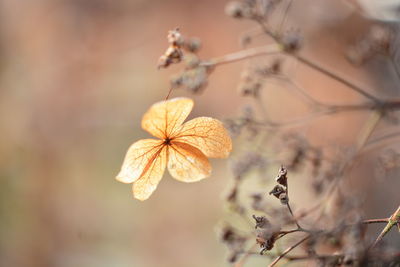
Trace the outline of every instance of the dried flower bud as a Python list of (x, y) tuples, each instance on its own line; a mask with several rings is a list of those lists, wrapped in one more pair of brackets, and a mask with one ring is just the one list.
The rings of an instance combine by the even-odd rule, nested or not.
[(391, 48), (393, 40), (392, 36), (393, 34), (389, 28), (379, 25), (373, 25), (369, 30), (365, 36), (347, 51), (346, 56), (350, 62), (356, 65), (360, 65), (364, 63), (370, 59), (378, 53), (382, 53), (386, 54), (390, 53)]
[(274, 60), (270, 68), (271, 73), (274, 74), (280, 74), (282, 70), (282, 61), (279, 59), (275, 60)]
[(185, 57), (184, 61), (186, 66), (186, 69), (192, 69), (198, 67), (201, 61), (200, 60), (195, 54), (187, 54)]
[(250, 44), (252, 40), (252, 37), (248, 35), (245, 35), (241, 37), (240, 40), (240, 44), (243, 48), (244, 47)]
[(279, 170), (278, 174), (276, 178), (276, 182), (280, 183), (279, 184), (284, 186), (287, 187), (287, 169), (283, 166), (281, 166)]
[(236, 237), (236, 233), (235, 233), (234, 229), (229, 226), (227, 226), (222, 229), (221, 238), (222, 241), (225, 242), (229, 243), (234, 241)]
[(281, 228), (270, 224), (265, 228), (261, 228), (256, 230), (256, 241), (259, 245), (261, 249), (260, 254), (262, 255), (264, 252), (272, 249), (276, 240), (279, 235), (280, 229)]
[(286, 191), (281, 185), (277, 185), (273, 188), (274, 189), (270, 191), (269, 194), (274, 196), (279, 199), (281, 194), (285, 193), (286, 195)]
[(242, 73), (241, 81), (238, 88), (239, 94), (243, 96), (250, 96), (257, 97), (259, 96), (259, 92), (263, 86), (263, 82), (261, 78), (253, 75), (255, 73), (247, 69)]
[(237, 198), (238, 189), (236, 185), (235, 188), (234, 186), (228, 194), (226, 198), (227, 201), (230, 202), (236, 202)]
[(158, 64), (158, 68), (165, 68), (169, 66), (170, 64), (175, 63), (179, 63), (183, 58), (183, 54), (181, 50), (181, 46), (183, 43), (183, 38), (179, 31), (178, 27), (177, 29), (170, 31), (169, 32), (167, 38), (170, 45), (169, 46), (165, 52), (159, 59)]
[(182, 88), (192, 93), (201, 93), (204, 88), (205, 88), (207, 84), (208, 74), (208, 69), (205, 67), (200, 66), (195, 68), (185, 70), (181, 73), (171, 79), (171, 83), (173, 88)]
[(240, 135), (243, 127), (244, 125), (240, 121), (231, 119), (226, 119), (224, 122), (224, 126), (225, 126), (232, 137), (236, 137)]
[(194, 53), (198, 51), (201, 47), (201, 40), (198, 38), (193, 37), (186, 40), (185, 40), (184, 44), (184, 48), (190, 52)]
[(236, 249), (241, 248), (241, 247), (244, 243), (246, 240), (246, 238), (237, 233), (235, 229), (232, 227), (228, 225), (222, 229), (221, 236), (221, 240), (222, 242), (227, 244), (230, 248)]
[(239, 1), (232, 1), (228, 3), (225, 8), (225, 13), (229, 16), (230, 16), (234, 18), (243, 18), (245, 13), (244, 11), (246, 7), (245, 4)]
[(167, 37), (168, 42), (172, 45), (175, 46), (180, 47), (182, 46), (184, 42), (184, 38), (183, 37), (179, 31), (179, 28), (175, 28), (177, 29), (171, 30), (169, 31)]
[(373, 25), (370, 30), (368, 36), (368, 38), (376, 49), (380, 52), (388, 52), (390, 48), (392, 36), (392, 33), (389, 28), (377, 25)]
[(256, 222), (255, 229), (260, 228), (267, 228), (271, 225), (267, 218), (264, 216), (258, 216), (252, 215), (252, 216)]
[(173, 46), (170, 46), (166, 51), (159, 59), (158, 64), (158, 68), (165, 68), (169, 66), (170, 64), (174, 63), (178, 63), (182, 60), (183, 56), (181, 49)]
[(252, 121), (254, 118), (254, 111), (253, 107), (249, 105), (245, 105), (242, 110), (242, 118), (246, 121)]
[(375, 53), (372, 48), (371, 43), (365, 40), (361, 41), (355, 45), (350, 47), (349, 48), (346, 52), (346, 57), (349, 61), (351, 63), (358, 66), (369, 60)]
[(313, 189), (315, 194), (318, 195), (319, 195), (323, 192), (325, 184), (323, 179), (320, 178), (322, 177), (316, 177), (318, 178), (314, 178), (314, 181), (313, 179), (311, 186), (312, 184), (312, 189)]
[(261, 76), (264, 77), (268, 77), (272, 75), (277, 75), (281, 73), (282, 71), (282, 63), (281, 59), (277, 59), (273, 61), (272, 60), (272, 64), (268, 64), (267, 66), (263, 66), (256, 69), (256, 73)]
[(238, 251), (231, 251), (231, 253), (229, 254), (227, 259), (229, 263), (235, 263), (237, 260), (239, 255)]
[(301, 46), (301, 37), (299, 33), (294, 31), (290, 31), (282, 36), (281, 41), (286, 52), (293, 53), (299, 50)]
[(289, 199), (286, 192), (284, 192), (279, 195), (279, 199), (281, 203), (281, 204), (285, 205), (288, 204), (289, 200)]

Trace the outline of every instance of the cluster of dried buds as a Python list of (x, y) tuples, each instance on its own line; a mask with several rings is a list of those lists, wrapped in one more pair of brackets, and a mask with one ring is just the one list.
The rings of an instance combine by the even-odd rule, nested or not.
[(197, 52), (201, 46), (201, 41), (197, 38), (184, 38), (182, 34), (180, 33), (179, 28), (169, 31), (167, 37), (168, 42), (169, 46), (163, 55), (159, 59), (158, 68), (166, 68), (170, 65), (174, 63), (178, 63), (182, 61), (184, 57), (183, 50), (193, 53)]
[(232, 137), (237, 137), (245, 133), (249, 136), (245, 136), (250, 140), (252, 140), (258, 135), (259, 131), (259, 127), (255, 121), (255, 113), (253, 108), (249, 105), (243, 107), (241, 111), (241, 113), (237, 118), (227, 119), (224, 122), (225, 125)]
[(197, 38), (194, 37), (190, 38), (184, 38), (177, 27), (177, 29), (169, 31), (167, 38), (168, 40), (169, 46), (163, 55), (159, 59), (158, 68), (166, 68), (172, 64), (183, 62), (185, 66), (184, 70), (171, 78), (171, 85), (173, 89), (181, 88), (193, 93), (200, 93), (207, 85), (208, 76), (212, 70), (212, 65), (202, 64), (202, 62), (195, 53), (201, 48), (201, 41)]
[(266, 250), (267, 251), (271, 250), (274, 246), (275, 242), (280, 234), (280, 229), (277, 225), (272, 225), (269, 221), (265, 216), (257, 216), (253, 215), (253, 217), (256, 223), (255, 227), (256, 231), (256, 241), (259, 245), (261, 249), (259, 254), (263, 254)]
[(178, 28), (175, 29), (170, 31), (169, 30), (167, 38), (168, 40), (169, 46), (163, 55), (159, 58), (158, 67), (159, 68), (165, 68), (169, 66), (169, 65), (173, 63), (180, 63), (183, 57), (182, 47), (184, 43), (184, 40)]
[(200, 64), (202, 62), (194, 55), (189, 56), (191, 57), (186, 57), (185, 60), (186, 65), (185, 69), (181, 72), (173, 76), (171, 80), (171, 84), (173, 89), (181, 88), (195, 94), (197, 93), (201, 93), (208, 83), (208, 77), (212, 70), (212, 68), (208, 66), (204, 66)]
[(256, 19), (258, 20), (263, 19), (267, 19), (269, 14), (271, 13), (282, 0), (246, 0), (242, 1), (232, 1), (228, 3), (225, 9), (226, 14), (234, 18), (241, 19)]
[(287, 169), (283, 166), (281, 166), (279, 170), (278, 174), (276, 178), (276, 182), (278, 183), (269, 193), (269, 194), (274, 196), (280, 200), (283, 205), (287, 205), (289, 201), (287, 189), (288, 186), (287, 181)]
[(360, 65), (366, 62), (373, 57), (378, 54), (390, 54), (391, 49), (396, 48), (396, 44), (393, 44), (393, 34), (391, 30), (387, 27), (379, 25), (373, 25), (360, 41), (359, 41), (354, 45), (349, 48), (347, 52), (347, 57), (350, 62), (356, 65)]
[(240, 95), (245, 96), (259, 97), (260, 91), (263, 87), (266, 79), (277, 75), (281, 74), (282, 68), (282, 62), (280, 59), (276, 59), (269, 64), (255, 67), (251, 66), (246, 68), (242, 73), (241, 77), (241, 81), (238, 87), (238, 91)]

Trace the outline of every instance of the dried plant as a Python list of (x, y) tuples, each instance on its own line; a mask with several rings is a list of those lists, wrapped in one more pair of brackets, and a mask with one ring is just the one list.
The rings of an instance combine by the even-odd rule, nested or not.
[[(286, 26), (293, 0), (244, 0), (227, 3), (226, 13), (236, 19), (253, 21), (259, 27), (253, 33), (244, 35), (242, 39), (243, 50), (211, 59), (202, 59), (196, 54), (200, 47), (200, 41), (196, 38), (185, 38), (179, 30), (171, 30), (168, 35), (169, 46), (159, 61), (158, 67), (166, 68), (172, 64), (184, 63), (183, 71), (171, 79), (171, 90), (183, 89), (193, 93), (200, 93), (205, 89), (212, 71), (221, 65), (242, 61), (248, 61), (238, 88), (240, 96), (253, 98), (255, 106), (245, 106), (241, 115), (226, 120), (225, 124), (233, 137), (239, 138), (247, 135), (245, 149), (231, 160), (233, 183), (225, 199), (229, 212), (238, 216), (226, 221), (221, 231), (221, 240), (228, 247), (229, 253), (228, 261), (238, 267), (243, 266), (251, 256), (262, 254), (271, 267), (282, 261), (291, 262), (305, 261), (320, 266), (400, 266), (400, 248), (386, 245), (381, 241), (392, 228), (400, 227), (400, 206), (385, 218), (371, 219), (364, 218), (361, 198), (345, 189), (347, 179), (365, 151), (374, 147), (384, 147), (393, 143), (399, 135), (398, 131), (374, 139), (370, 136), (375, 132), (381, 122), (387, 120), (397, 127), (396, 113), (400, 108), (400, 99), (381, 97), (305, 56), (301, 53), (304, 43), (300, 30), (288, 30)], [(353, 145), (333, 148), (329, 144), (315, 145), (308, 137), (290, 131), (294, 126), (307, 124), (319, 117), (351, 112), (364, 112), (370, 114)], [(285, 72), (284, 68), (286, 60), (293, 60), (338, 83), (363, 98), (362, 102), (355, 104), (334, 104), (326, 103), (314, 97)], [(399, 79), (400, 75), (397, 59), (397, 32), (389, 25), (372, 25), (368, 32), (349, 48), (346, 55), (351, 64), (360, 66), (377, 55), (384, 55), (393, 65), (397, 76), (390, 78)], [(270, 80), (281, 80), (302, 101), (309, 107), (310, 113), (296, 119), (276, 121), (270, 118), (260, 95)], [(314, 206), (295, 210), (289, 191), (292, 173), (313, 177), (309, 188), (315, 192)], [(399, 152), (393, 149), (382, 154), (377, 161), (381, 163), (380, 173), (385, 173), (399, 166)], [(268, 36), (271, 41), (263, 46), (246, 48), (260, 34)], [(372, 241), (366, 232), (369, 224), (384, 224)], [(263, 56), (272, 57), (267, 63), (260, 64), (251, 60)], [(278, 173), (272, 185), (269, 173), (278, 168)], [(245, 185), (248, 181), (257, 179), (249, 192)], [(262, 110), (262, 118), (254, 113), (256, 106)], [(279, 152), (283, 146), (290, 155)], [(327, 206), (335, 206), (336, 211), (329, 210)], [(265, 141), (270, 135), (274, 141)], [(290, 193), (298, 189), (291, 186)], [(260, 175), (252, 175), (256, 169)], [(245, 225), (238, 226), (240, 219)], [(298, 247), (296, 254), (291, 254)]]

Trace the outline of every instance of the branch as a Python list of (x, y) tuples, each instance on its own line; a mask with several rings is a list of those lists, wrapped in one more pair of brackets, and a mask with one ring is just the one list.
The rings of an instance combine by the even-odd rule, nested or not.
[[(321, 66), (308, 59), (303, 56), (292, 53), (286, 53), (290, 56), (295, 58), (304, 64), (310, 67), (315, 70), (316, 70), (337, 81), (345, 85), (350, 89), (358, 93), (371, 100), (378, 102), (379, 99), (362, 88), (352, 83), (336, 74), (335, 74)], [(283, 47), (281, 40), (281, 35), (273, 33), (263, 22), (263, 21), (259, 19), (255, 19), (256, 23), (257, 22), (267, 35), (271, 37), (275, 42)]]
[(295, 248), (311, 237), (311, 235), (308, 235), (293, 245), (289, 247), (276, 258), (268, 267), (272, 267), (273, 266), (280, 260), (288, 253)]
[(265, 46), (257, 47), (239, 51), (216, 58), (201, 62), (199, 66), (210, 67), (225, 64), (242, 60), (257, 56), (264, 55), (268, 55), (282, 53), (282, 47), (276, 44), (271, 44)]
[(312, 61), (300, 55), (292, 54), (290, 54), (302, 63), (310, 67), (339, 82), (345, 85), (350, 89), (369, 99), (374, 101), (379, 102), (379, 98), (367, 92), (367, 91), (334, 73), (329, 70), (326, 69)]

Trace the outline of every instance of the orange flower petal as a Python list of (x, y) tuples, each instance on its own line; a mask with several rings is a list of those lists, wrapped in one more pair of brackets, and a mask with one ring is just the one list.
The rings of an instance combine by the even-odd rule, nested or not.
[(232, 142), (230, 137), (228, 133), (221, 122), (215, 119), (207, 117), (200, 117), (191, 120), (183, 124), (177, 131), (176, 136), (173, 136), (174, 140), (186, 143), (197, 148), (203, 152), (205, 156), (213, 158), (226, 158), (229, 154), (232, 149)]
[(135, 181), (142, 176), (145, 170), (149, 168), (150, 164), (154, 161), (155, 157), (160, 151), (163, 146), (163, 140), (145, 139), (138, 141), (131, 145), (126, 154), (121, 170), (117, 176), (116, 179), (121, 182), (126, 183), (131, 183)]
[(139, 179), (134, 182), (133, 187), (133, 196), (138, 199), (142, 201), (148, 199), (153, 192), (157, 187), (164, 173), (166, 167), (167, 161), (167, 149), (164, 145), (158, 152), (155, 156), (154, 160), (151, 163), (148, 168)]
[(183, 143), (177, 142), (173, 142), (171, 146), (168, 147), (168, 169), (172, 177), (180, 181), (187, 182), (195, 182), (205, 178), (210, 175), (211, 171), (211, 167), (207, 158), (201, 151), (194, 147), (190, 145)]
[(183, 122), (187, 117), (191, 111), (193, 107), (193, 101), (188, 98), (174, 98), (169, 100), (156, 103), (146, 112), (142, 120), (142, 128), (154, 136), (159, 138), (164, 139), (180, 127)]

